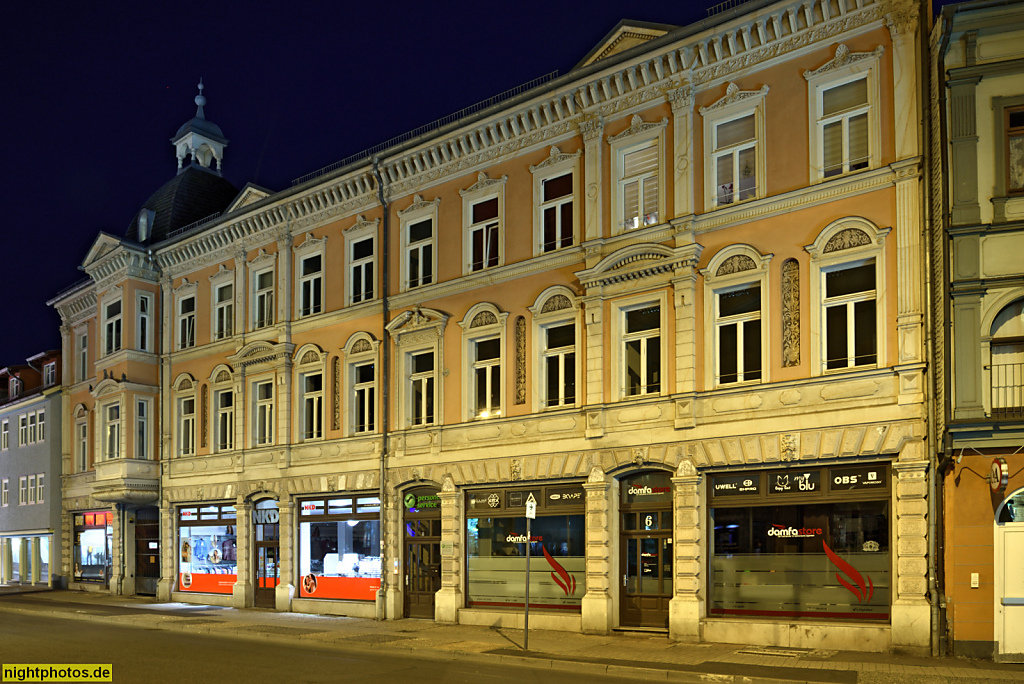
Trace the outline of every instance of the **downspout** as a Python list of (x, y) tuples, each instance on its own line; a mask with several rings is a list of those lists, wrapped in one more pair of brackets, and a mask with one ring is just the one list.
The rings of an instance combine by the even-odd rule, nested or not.
[(384, 190), (384, 183), (379, 167), (380, 157), (374, 157), (372, 171), (375, 177), (379, 202), (382, 208), (381, 267), (382, 318), (381, 387), (381, 447), (379, 467), (379, 499), (380, 503), (379, 520), (381, 555), (381, 570), (382, 574), (376, 620), (386, 619), (386, 609), (388, 566), (385, 540), (387, 527), (386, 482), (388, 451), (389, 407), (389, 347), (390, 343), (388, 327), (389, 315), (389, 209)]
[[(951, 460), (951, 441), (948, 426), (952, 416), (952, 405), (951, 306), (949, 221), (950, 217), (947, 200), (949, 176), (947, 102), (947, 92), (944, 61), (952, 30), (952, 17), (955, 7), (944, 7), (940, 16), (943, 26), (936, 57), (937, 101), (939, 117), (939, 155), (940, 159), (939, 202), (939, 233), (936, 237), (941, 248), (940, 255), (943, 275), (942, 296), (943, 323), (942, 327), (943, 345), (941, 362), (944, 368), (942, 394), (943, 433), (941, 437), (942, 457), (936, 465), (932, 477), (930, 496), (935, 502), (935, 511), (930, 511), (930, 552), (938, 573), (943, 573), (936, 581), (936, 591), (940, 592), (938, 622), (944, 633), (942, 640), (933, 620), (933, 655), (937, 650), (934, 642), (938, 641), (938, 651), (942, 656), (949, 652), (948, 616), (944, 581), (944, 563), (939, 563), (937, 556), (940, 552), (944, 556), (944, 521), (938, 518), (944, 513), (944, 482), (946, 471)], [(939, 455), (939, 444), (935, 443), (937, 459)]]

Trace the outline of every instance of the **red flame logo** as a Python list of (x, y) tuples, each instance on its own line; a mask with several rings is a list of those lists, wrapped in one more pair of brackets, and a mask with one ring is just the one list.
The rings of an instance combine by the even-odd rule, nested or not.
[(873, 583), (869, 575), (866, 584), (864, 577), (849, 563), (843, 559), (830, 549), (828, 545), (823, 541), (824, 550), (828, 558), (849, 578), (856, 582), (856, 586), (847, 581), (838, 573), (836, 573), (836, 579), (845, 587), (858, 598), (858, 602), (870, 601), (873, 596)]
[(551, 573), (552, 580), (565, 592), (566, 596), (571, 596), (575, 594), (576, 588), (576, 582), (575, 577), (569, 574), (548, 552), (546, 548), (542, 544), (542, 550), (545, 558), (549, 564), (555, 571)]

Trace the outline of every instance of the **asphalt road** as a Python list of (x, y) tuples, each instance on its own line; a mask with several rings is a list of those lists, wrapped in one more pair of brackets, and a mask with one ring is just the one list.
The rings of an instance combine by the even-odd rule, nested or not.
[(388, 654), (380, 659), (366, 653), (348, 653), (304, 647), (291, 647), (257, 641), (250, 642), (146, 628), (137, 629), (44, 616), (0, 613), (0, 664), (113, 664), (114, 683), (202, 682), (214, 684), (296, 682), (360, 682), (418, 684), (429, 682), (492, 684), (504, 682), (522, 684), (556, 681), (560, 684), (599, 682), (603, 684), (624, 684), (635, 680), (511, 666), (504, 664), (487, 665), (474, 662), (440, 662)]

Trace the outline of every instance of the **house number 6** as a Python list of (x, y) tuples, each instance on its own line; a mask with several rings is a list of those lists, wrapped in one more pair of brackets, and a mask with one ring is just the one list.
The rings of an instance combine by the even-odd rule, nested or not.
[(652, 526), (653, 522), (653, 517), (652, 515), (648, 515), (645, 519), (645, 526), (646, 528), (650, 528)]

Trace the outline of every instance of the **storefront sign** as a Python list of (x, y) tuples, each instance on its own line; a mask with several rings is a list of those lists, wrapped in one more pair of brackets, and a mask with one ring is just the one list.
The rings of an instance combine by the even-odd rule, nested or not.
[(667, 502), (671, 502), (672, 496), (672, 489), (670, 475), (662, 471), (651, 471), (626, 477), (622, 483), (622, 503), (627, 505), (634, 504), (649, 504)]
[(720, 476), (712, 478), (712, 495), (716, 497), (725, 496), (756, 494), (760, 494), (760, 474), (746, 474), (735, 476)]
[(770, 494), (821, 493), (821, 472), (817, 470), (774, 472), (768, 474), (768, 490)]
[(403, 498), (403, 502), (406, 508), (411, 511), (415, 511), (425, 509), (432, 509), (440, 508), (441, 502), (439, 495), (435, 493), (420, 493), (408, 492)]
[(576, 486), (561, 488), (546, 488), (546, 504), (552, 506), (561, 506), (579, 504), (583, 502), (585, 498), (582, 486)]
[(834, 468), (829, 469), (830, 487), (831, 491), (842, 491), (876, 489), (885, 489), (887, 484), (886, 471), (885, 465), (880, 465), (860, 467)]
[(767, 535), (771, 537), (792, 538), (812, 538), (817, 536), (821, 536), (823, 532), (822, 528), (805, 527), (797, 528), (791, 526), (772, 524), (767, 531)]
[(252, 513), (253, 521), (254, 524), (277, 524), (279, 521), (279, 511), (275, 508), (270, 509), (254, 509)]

